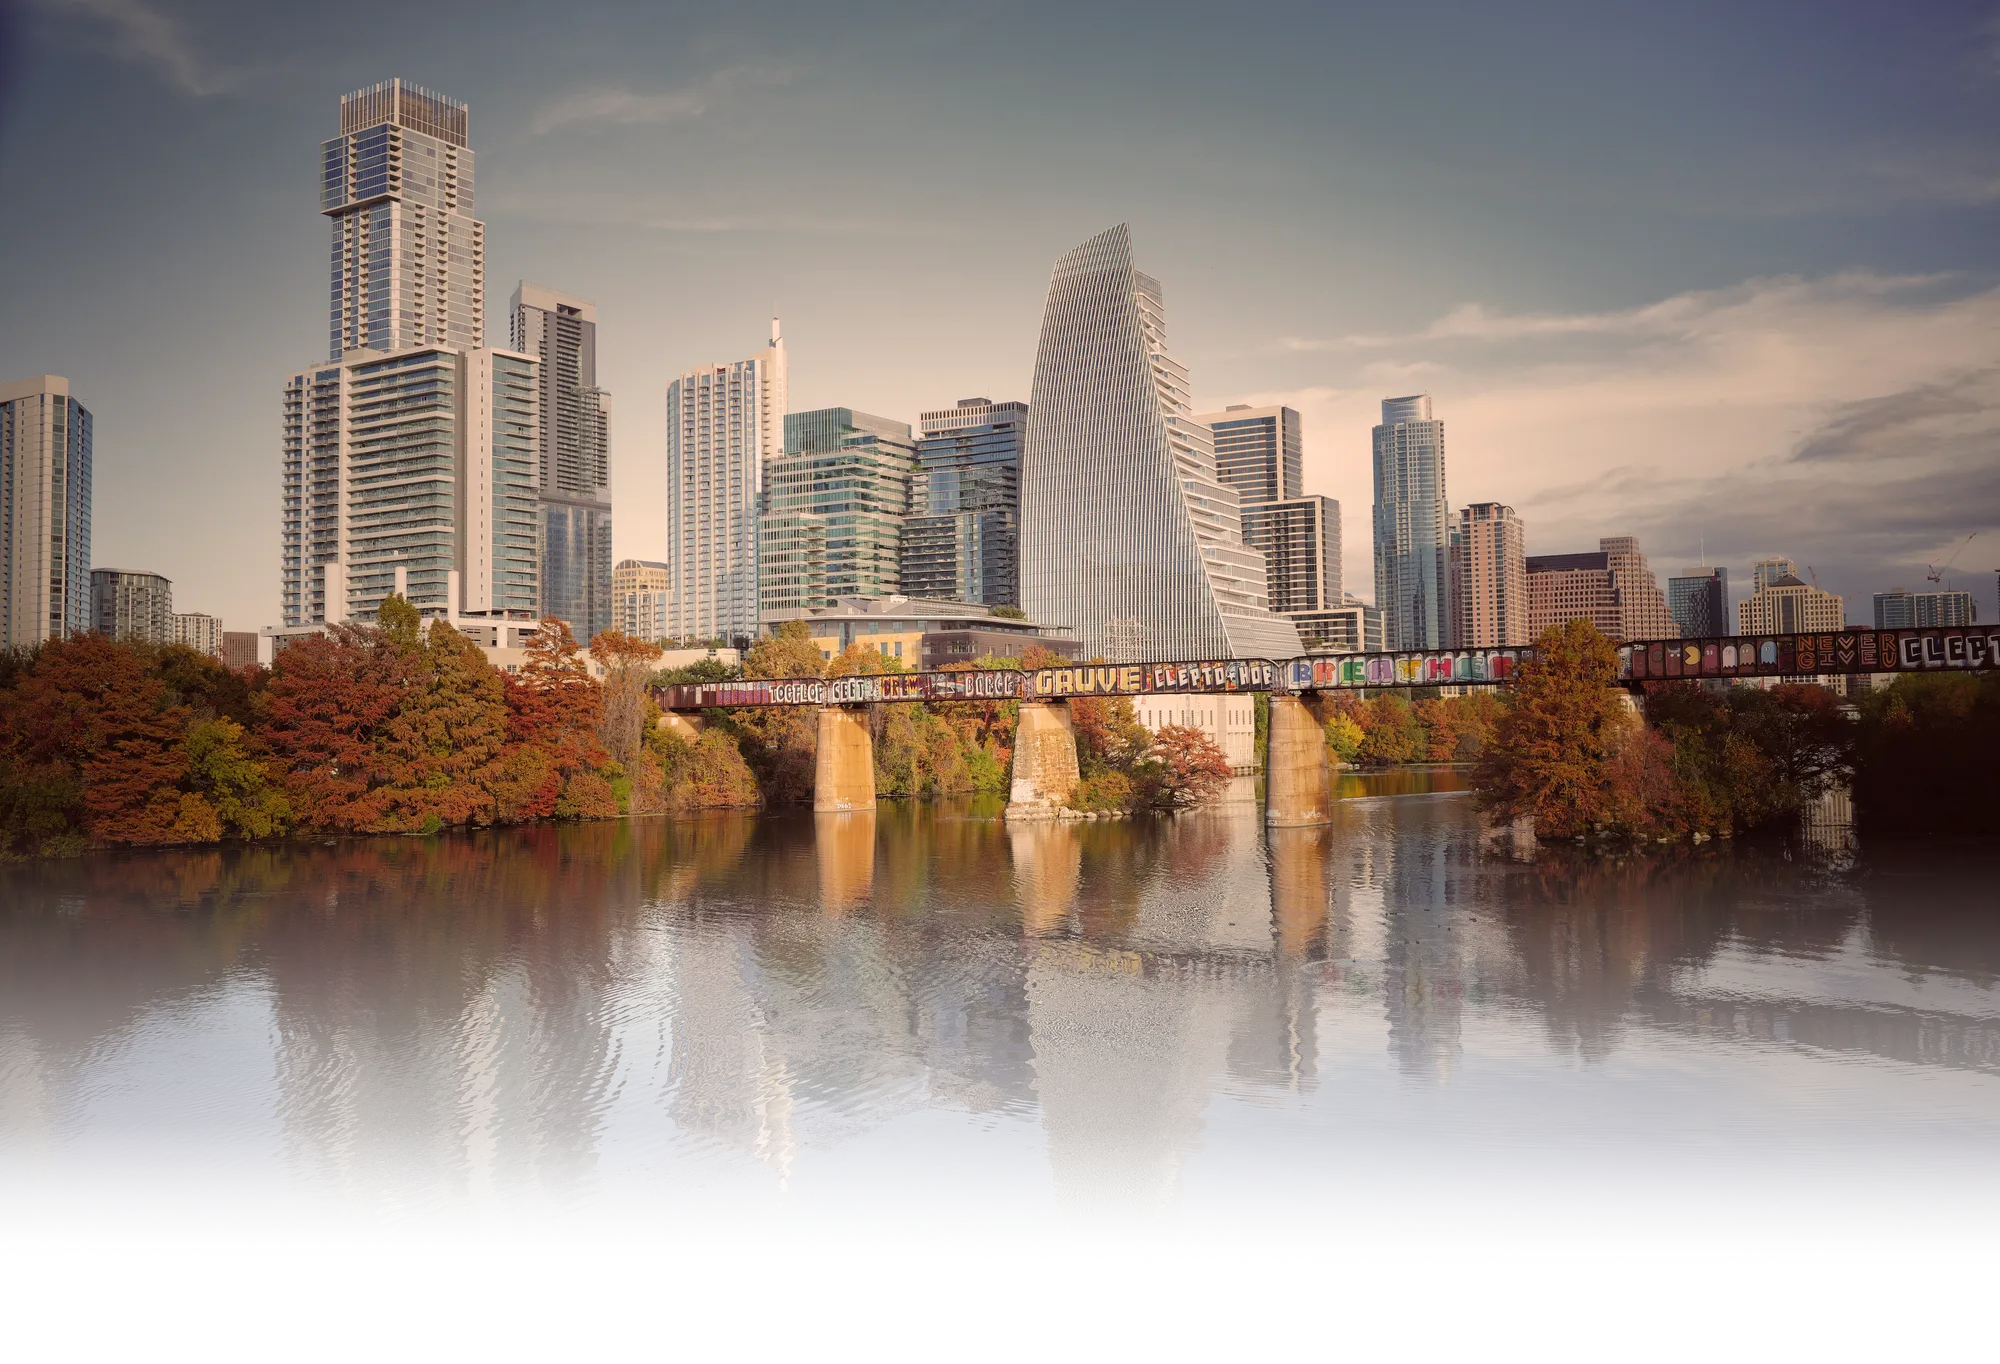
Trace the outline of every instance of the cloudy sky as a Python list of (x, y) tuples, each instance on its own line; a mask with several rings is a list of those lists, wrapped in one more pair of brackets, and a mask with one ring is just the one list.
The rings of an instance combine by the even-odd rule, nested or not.
[(1307, 487), (1342, 501), (1348, 587), (1370, 596), (1368, 433), (1382, 396), (1427, 389), (1449, 429), (1451, 501), (1508, 501), (1527, 519), (1530, 553), (1589, 549), (1601, 534), (1637, 533), (1657, 569), (1788, 554), (1866, 620), (1870, 591), (1912, 586), (1975, 531), (1953, 574), (1993, 620), (2000, 537), (2000, 14), (1994, 3), (1195, 5), (634, 4), (200, 5), (168, 0), (0, 0), (0, 377), (65, 373), (98, 416), (94, 561), (167, 573), (181, 610), (218, 610), (233, 629), (277, 620), (279, 393), (286, 372), (324, 357), (326, 225), (316, 212), (317, 156), (344, 92), (398, 75), (470, 102), (481, 215), (488, 225), (488, 339), (505, 344), (505, 299), (522, 276), (598, 300), (602, 382), (614, 392), (618, 555), (663, 556), (664, 387), (679, 370), (752, 352), (779, 311), (792, 354), (794, 407), (847, 405), (906, 419), (962, 396), (1026, 397), (1047, 271), (1061, 252), (1116, 221), (1131, 223), (1142, 266), (1165, 281), (1172, 345), (1191, 366), (1199, 404), (1286, 401), (1305, 413)]

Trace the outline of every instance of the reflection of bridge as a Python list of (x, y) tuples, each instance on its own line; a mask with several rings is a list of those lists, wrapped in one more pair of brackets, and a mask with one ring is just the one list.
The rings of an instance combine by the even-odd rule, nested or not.
[[(1316, 705), (1330, 691), (1418, 686), (1505, 685), (1534, 651), (1522, 648), (1373, 653), (1299, 658), (1280, 663), (1250, 659), (1068, 665), (1034, 670), (960, 668), (941, 672), (685, 684), (658, 688), (657, 699), (675, 726), (697, 726), (693, 714), (708, 708), (798, 706), (820, 708), (815, 808), (828, 811), (873, 808), (872, 734), (855, 707), (897, 702), (1021, 703), (1009, 817), (1056, 816), (1078, 784), (1069, 701), (1082, 697), (1265, 692), (1272, 695), (1266, 814), (1272, 824), (1321, 824), (1331, 817), (1330, 779)], [(1988, 670), (2000, 662), (2000, 630), (1855, 631), (1638, 641), (1619, 646), (1619, 680), (1633, 687), (1655, 680), (1825, 676), (1946, 670)]]

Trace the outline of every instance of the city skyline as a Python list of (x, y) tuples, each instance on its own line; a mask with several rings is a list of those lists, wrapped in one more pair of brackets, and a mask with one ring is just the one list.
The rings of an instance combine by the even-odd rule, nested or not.
[[(1919, 584), (1936, 563), (1994, 506), (1996, 202), (1975, 128), (1997, 98), (1984, 10), (1945, 4), (1920, 25), (1855, 13), (1800, 38), (1798, 25), (1701, 7), (1635, 23), (1359, 14), (1329, 18), (1274, 8), (1250, 17), (1252, 32), (1340, 73), (1342, 80), (1275, 80), (1249, 109), (1202, 97), (1108, 112), (1158, 71), (1213, 59), (1211, 21), (1193, 13), (1138, 37), (1093, 15), (1067, 23), (1069, 51), (1032, 60), (1034, 109), (994, 73), (919, 74), (890, 92), (854, 76), (891, 54), (926, 59), (969, 33), (964, 20), (869, 13), (842, 27), (803, 10), (761, 27), (692, 16), (690, 38), (663, 53), (665, 25), (613, 19), (550, 55), (551, 16), (495, 13), (476, 35), (432, 15), (399, 18), (393, 53), (354, 14), (297, 21), (227, 8), (142, 4), (110, 10), (36, 4), (16, 15), (20, 57), (0, 92), (0, 162), (14, 167), (59, 136), (66, 153), (38, 169), (70, 214), (9, 216), (0, 247), (39, 268), (12, 288), (0, 375), (65, 374), (98, 415), (97, 552), (171, 577), (189, 601), (244, 626), (278, 622), (274, 379), (324, 353), (326, 227), (302, 150), (326, 140), (326, 102), (394, 75), (472, 106), (487, 243), (486, 344), (515, 279), (550, 279), (604, 305), (605, 386), (620, 396), (617, 558), (664, 558), (664, 381), (744, 343), (743, 328), (781, 309), (795, 346), (799, 409), (846, 403), (910, 420), (967, 392), (1024, 393), (1048, 259), (1104, 222), (1130, 219), (1177, 296), (1176, 328), (1201, 409), (1287, 403), (1304, 415), (1306, 487), (1346, 505), (1345, 580), (1368, 591), (1366, 427), (1380, 397), (1427, 388), (1451, 416), (1453, 504), (1499, 499), (1520, 510), (1537, 553), (1584, 550), (1608, 531), (1635, 533), (1655, 563), (1726, 562), (1740, 602), (1750, 559), (1784, 552), (1862, 611), (1874, 591)], [(1445, 81), (1438, 103), (1392, 132), (1346, 117), (1381, 88), (1359, 53), (1422, 33)], [(1638, 131), (1568, 126), (1530, 90), (1553, 71), (1615, 71)], [(946, 141), (1000, 183), (1033, 174), (1043, 192), (1001, 215), (925, 191)], [(1159, 167), (1192, 145), (1194, 174), (1268, 181), (1255, 210), (1183, 212)], [(821, 160), (858, 184), (837, 210), (798, 213), (792, 190), (828, 184)], [(1977, 544), (1952, 575), (1991, 619), (1994, 577)], [(1686, 78), (1718, 61), (1763, 73), (1756, 85)], [(734, 168), (754, 162), (765, 186), (802, 176), (782, 203)], [(105, 92), (86, 109), (58, 93), (82, 79)], [(1575, 99), (1614, 98), (1594, 74)], [(1628, 61), (1642, 29), (1650, 63)], [(1479, 145), (1478, 171), (1454, 147)]]

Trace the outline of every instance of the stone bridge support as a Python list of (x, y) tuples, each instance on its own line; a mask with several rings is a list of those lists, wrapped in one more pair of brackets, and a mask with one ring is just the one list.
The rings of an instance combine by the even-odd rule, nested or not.
[(1055, 818), (1071, 802), (1080, 781), (1072, 719), (1067, 701), (1023, 701), (1019, 703), (1019, 719), (1014, 746), (1010, 798), (1005, 814), (1008, 819)]
[(1270, 698), (1266, 784), (1266, 823), (1274, 828), (1328, 824), (1333, 818), (1333, 788), (1323, 731), (1317, 717), (1298, 696), (1274, 692)]
[(820, 813), (875, 810), (876, 804), (871, 731), (867, 709), (824, 706), (818, 712), (815, 774), (814, 811)]

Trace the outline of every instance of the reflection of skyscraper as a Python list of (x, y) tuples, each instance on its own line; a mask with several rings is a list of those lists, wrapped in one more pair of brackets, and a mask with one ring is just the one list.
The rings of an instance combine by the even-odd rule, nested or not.
[(1060, 258), (1052, 275), (1038, 351), (1022, 470), (1022, 603), (1036, 620), (1069, 627), (1091, 653), (1121, 658), (1133, 650), (1152, 658), (1287, 657), (1299, 652), (1296, 630), (1270, 611), (1263, 556), (1242, 541), (1238, 496), (1217, 474), (1212, 433), (1193, 418), (1186, 369), (1167, 352), (1161, 284), (1134, 269), (1129, 230), (1121, 223)]
[(1448, 591), (1448, 518), (1443, 421), (1434, 419), (1429, 394), (1382, 399), (1382, 423), (1373, 428), (1375, 601), (1382, 614), (1385, 646), (1390, 649), (1439, 649), (1451, 644)]

